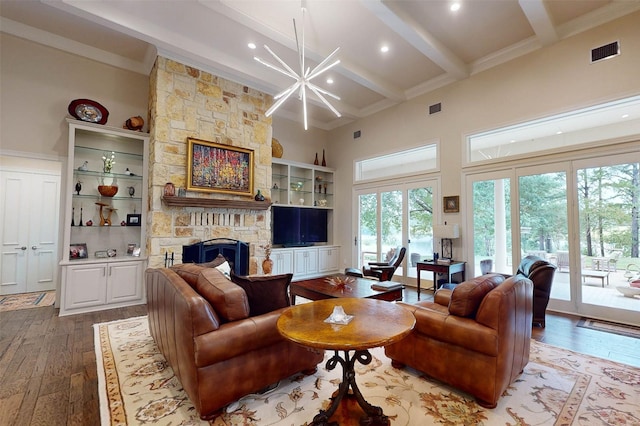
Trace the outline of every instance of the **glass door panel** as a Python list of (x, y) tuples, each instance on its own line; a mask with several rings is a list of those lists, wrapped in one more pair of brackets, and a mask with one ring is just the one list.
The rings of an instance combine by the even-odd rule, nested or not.
[(511, 234), (511, 209), (510, 188), (511, 178), (497, 178), (488, 180), (472, 180), (471, 185), (472, 200), (471, 217), (472, 224), (471, 228), (473, 247), (474, 277), (490, 271), (509, 274), (513, 273), (513, 262)]
[[(393, 257), (395, 250), (402, 246), (403, 237), (402, 232), (403, 228), (402, 223), (403, 204), (402, 191), (398, 190), (381, 192), (381, 246), (381, 251), (378, 255), (378, 261), (383, 262), (387, 261)], [(396, 272), (400, 274), (400, 269)]]
[(521, 256), (535, 255), (557, 265), (564, 263), (564, 268), (559, 268), (555, 275), (550, 298), (564, 300), (571, 300), (570, 284), (568, 271), (569, 249), (567, 206), (567, 181), (565, 172), (550, 173), (520, 176), (518, 182)]
[[(638, 210), (640, 206), (640, 163), (617, 163), (613, 161), (606, 162), (599, 160), (600, 164), (578, 167), (576, 171), (579, 213), (581, 268), (580, 302), (579, 311), (593, 315), (604, 315), (621, 320), (630, 319), (640, 311), (640, 306), (635, 298), (625, 297), (617, 287), (629, 288), (629, 281), (637, 279), (640, 275), (640, 261), (638, 257), (639, 242), (638, 237), (639, 231)], [(614, 309), (616, 312), (603, 314)]]
[(356, 266), (361, 267), (369, 262), (373, 262), (377, 261), (379, 251), (378, 234), (378, 203), (377, 194), (375, 193), (366, 193), (358, 195), (358, 236), (356, 244), (358, 255), (357, 257), (359, 264)]
[(416, 265), (418, 261), (422, 261), (432, 257), (433, 249), (433, 198), (434, 188), (431, 186), (423, 186), (421, 187), (408, 189), (408, 248), (406, 256), (407, 258), (407, 271), (406, 276), (415, 278), (417, 275), (417, 270)]

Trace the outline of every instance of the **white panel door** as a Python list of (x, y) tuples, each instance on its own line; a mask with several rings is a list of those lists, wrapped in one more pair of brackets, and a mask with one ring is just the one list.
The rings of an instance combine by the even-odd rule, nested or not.
[(57, 266), (60, 177), (56, 175), (9, 171), (0, 171), (0, 181), (2, 188), (2, 204), (0, 208), (0, 238), (1, 244), (0, 267), (1, 271), (0, 294), (8, 294), (52, 290), (56, 287)]

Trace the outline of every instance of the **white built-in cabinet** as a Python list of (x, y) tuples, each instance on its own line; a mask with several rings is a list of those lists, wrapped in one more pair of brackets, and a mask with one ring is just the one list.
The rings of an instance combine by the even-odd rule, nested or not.
[(334, 208), (334, 170), (330, 168), (274, 158), (272, 162), (272, 182), (271, 195), (273, 204), (280, 205), (290, 205), (325, 208)]
[[(69, 147), (66, 188), (62, 189), (66, 197), (63, 257), (60, 262), (61, 270), (60, 316), (146, 303), (143, 280), (143, 273), (147, 264), (145, 241), (147, 206), (147, 178), (149, 147), (149, 134), (68, 119), (69, 129)], [(98, 185), (117, 185), (118, 190), (114, 197), (103, 196), (98, 191)], [(110, 172), (105, 172), (103, 157), (113, 157), (115, 162)], [(81, 248), (82, 254), (77, 257), (77, 248)]]
[[(287, 205), (330, 210), (330, 216), (328, 234), (333, 235), (333, 220), (331, 214), (335, 206), (334, 170), (326, 167), (273, 158), (272, 163), (272, 181), (271, 196), (273, 205)], [(339, 272), (338, 268), (340, 255), (340, 246), (323, 245), (322, 246), (283, 248), (273, 248), (271, 258), (274, 262), (273, 273), (294, 273), (294, 280), (311, 278)]]
[(338, 265), (340, 254), (340, 246), (313, 246), (311, 247), (277, 248), (272, 250), (271, 257), (274, 261), (273, 274), (290, 273), (294, 274), (293, 280), (299, 280), (317, 277), (339, 272)]

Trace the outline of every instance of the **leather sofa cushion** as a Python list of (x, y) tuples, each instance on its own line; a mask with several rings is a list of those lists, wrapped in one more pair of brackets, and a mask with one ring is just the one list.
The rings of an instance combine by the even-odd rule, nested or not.
[(208, 301), (220, 317), (227, 322), (235, 321), (249, 317), (249, 305), (247, 296), (243, 289), (229, 280), (217, 268), (202, 268), (197, 278), (195, 290)]
[(504, 281), (504, 277), (497, 274), (488, 274), (464, 282), (456, 286), (451, 295), (449, 306), (449, 313), (457, 316), (474, 318), (479, 307), (486, 294), (499, 284)]
[(208, 268), (214, 268), (218, 267), (227, 261), (225, 257), (219, 254), (216, 258), (209, 262), (199, 264), (195, 263), (185, 263), (172, 266), (169, 268), (175, 272), (182, 278), (193, 288), (195, 288), (198, 276), (203, 269)]
[(241, 276), (235, 275), (232, 270), (231, 275), (231, 280), (236, 284), (244, 289), (248, 299), (250, 316), (258, 316), (281, 308), (290, 306), (290, 302), (288, 290), (293, 274), (289, 274), (249, 277), (251, 276)]

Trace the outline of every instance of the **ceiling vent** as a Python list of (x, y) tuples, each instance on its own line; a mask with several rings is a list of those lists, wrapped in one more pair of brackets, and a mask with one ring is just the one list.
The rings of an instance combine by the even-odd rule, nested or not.
[(436, 113), (441, 112), (441, 107), (442, 109), (441, 103), (437, 103), (429, 106), (429, 114), (431, 115)]
[(591, 63), (610, 58), (616, 56), (620, 54), (620, 49), (618, 40), (609, 44), (598, 47), (591, 50)]

